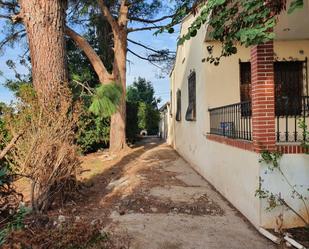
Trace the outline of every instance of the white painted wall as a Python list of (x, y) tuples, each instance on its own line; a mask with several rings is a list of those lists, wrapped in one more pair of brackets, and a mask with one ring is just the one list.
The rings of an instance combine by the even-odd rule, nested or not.
[[(262, 166), (258, 163), (259, 158), (258, 154), (215, 142), (207, 140), (205, 134), (209, 133), (209, 117), (208, 108), (216, 107), (239, 102), (240, 98), (239, 81), (239, 60), (248, 61), (250, 57), (250, 48), (239, 47), (237, 55), (223, 59), (218, 67), (201, 61), (207, 57), (207, 45), (214, 45), (216, 54), (220, 50), (220, 44), (213, 42), (205, 42), (206, 32), (206, 27), (203, 27), (198, 33), (196, 37), (188, 41), (178, 49), (175, 67), (171, 75), (171, 88), (173, 97), (171, 101), (172, 111), (172, 117), (169, 126), (169, 135), (168, 142), (202, 175), (242, 213), (256, 226), (264, 225), (270, 227), (275, 225), (273, 217), (279, 213), (265, 213), (264, 203), (254, 196), (259, 184), (259, 178), (264, 172)], [(287, 175), (304, 183), (309, 182), (308, 170), (309, 166), (309, 157), (302, 155), (289, 155), (283, 157), (283, 167), (287, 170)], [(275, 41), (275, 51), (280, 58), (287, 58), (291, 56), (295, 58), (302, 59), (309, 55), (309, 40), (296, 41)], [(196, 70), (197, 82), (197, 121), (189, 122), (185, 120), (185, 115), (188, 105), (188, 89), (187, 78), (192, 70)], [(182, 120), (179, 122), (175, 121), (176, 107), (176, 90), (181, 89)], [(265, 182), (271, 190), (277, 188), (287, 190), (278, 178), (273, 181), (270, 179)], [(194, 18), (187, 17), (182, 27), (183, 35)], [(287, 227), (292, 217), (290, 213), (286, 213)], [(301, 224), (293, 221), (292, 226)], [(304, 50), (304, 54), (299, 54), (300, 50)], [(296, 203), (297, 208), (301, 207)]]

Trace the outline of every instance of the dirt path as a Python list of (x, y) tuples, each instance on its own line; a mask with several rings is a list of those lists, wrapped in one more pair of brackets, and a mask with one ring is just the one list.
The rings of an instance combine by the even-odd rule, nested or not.
[(263, 249), (274, 248), (272, 244), (258, 234), (252, 226), (233, 208), (200, 176), (171, 148), (164, 144), (160, 144), (159, 140), (152, 138), (134, 149), (130, 153), (119, 158), (111, 158), (105, 155), (90, 155), (84, 159), (84, 168), (87, 172), (84, 179), (92, 186), (88, 191), (86, 198), (81, 206), (84, 211), (79, 210), (82, 219), (90, 219), (93, 223), (97, 220), (105, 220), (106, 230), (127, 234), (131, 239), (130, 248), (135, 249), (235, 249)]

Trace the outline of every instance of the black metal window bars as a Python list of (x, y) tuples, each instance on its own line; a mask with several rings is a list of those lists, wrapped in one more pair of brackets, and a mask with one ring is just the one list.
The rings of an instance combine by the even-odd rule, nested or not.
[(252, 140), (252, 119), (251, 102), (247, 101), (243, 102), (215, 108), (209, 109), (210, 115), (210, 134), (213, 134), (227, 137), (235, 139)]

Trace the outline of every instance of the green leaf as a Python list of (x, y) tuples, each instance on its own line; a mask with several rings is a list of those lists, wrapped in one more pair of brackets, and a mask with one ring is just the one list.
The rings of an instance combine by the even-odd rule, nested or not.
[(168, 29), (168, 33), (172, 34), (173, 32), (174, 34), (175, 29), (174, 31), (174, 27), (173, 29), (172, 27)]
[(290, 5), (289, 9), (288, 10), (288, 14), (292, 14), (296, 9), (300, 9), (304, 7), (304, 1), (302, 0), (293, 0)]
[(7, 167), (4, 167), (0, 169), (0, 178), (6, 175), (8, 170)]
[(190, 31), (190, 35), (191, 37), (195, 37), (197, 34), (197, 30), (195, 29)]

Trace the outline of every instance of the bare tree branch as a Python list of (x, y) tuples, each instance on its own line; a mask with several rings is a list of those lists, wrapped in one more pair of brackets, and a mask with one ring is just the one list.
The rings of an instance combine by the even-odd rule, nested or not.
[(163, 68), (154, 63), (150, 60), (148, 59), (150, 58), (144, 57), (129, 49), (127, 51), (129, 52), (140, 59), (147, 61), (154, 66), (162, 70), (163, 70)]
[(4, 15), (0, 14), (0, 18), (10, 20), (12, 20), (11, 16)]
[(0, 153), (0, 160), (2, 160), (9, 152), (15, 145), (18, 140), (22, 135), (24, 133), (20, 133), (16, 135), (15, 135), (10, 142)]
[[(150, 47), (143, 44), (139, 42), (134, 41), (130, 39), (128, 39), (128, 41), (134, 44), (142, 47), (155, 53), (160, 53), (160, 50), (158, 50), (151, 48)], [(169, 53), (174, 54), (176, 53), (173, 51), (169, 51)]]

